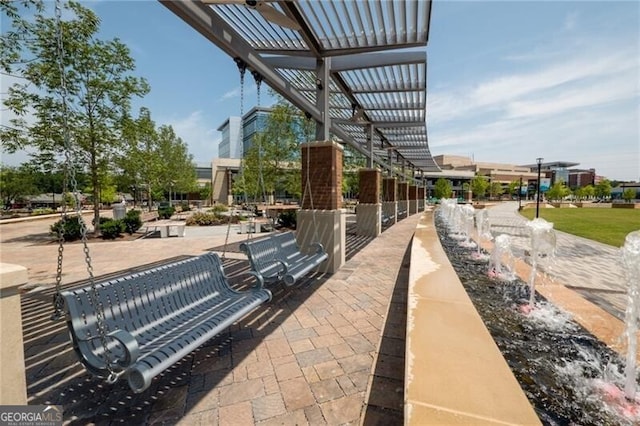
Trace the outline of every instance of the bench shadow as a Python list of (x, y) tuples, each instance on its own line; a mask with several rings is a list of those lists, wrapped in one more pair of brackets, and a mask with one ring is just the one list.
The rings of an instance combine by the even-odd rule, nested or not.
[[(69, 424), (151, 424), (162, 423), (175, 424), (186, 415), (218, 407), (208, 400), (215, 387), (233, 382), (234, 370), (255, 355), (255, 349), (277, 331), (294, 313), (298, 307), (329, 279), (331, 274), (309, 273), (293, 287), (276, 284), (269, 287), (273, 294), (273, 299), (246, 316), (175, 364), (153, 380), (152, 384), (144, 393), (134, 394), (124, 379), (110, 385), (85, 371), (72, 348), (65, 321), (50, 321), (54, 288), (21, 294), (21, 299), (28, 401), (30, 405), (52, 404), (64, 406), (64, 421)], [(243, 291), (253, 284), (247, 259), (226, 259), (222, 263), (232, 288)], [(96, 277), (96, 281), (114, 278), (192, 256), (177, 256), (163, 261), (139, 266), (115, 273)], [(347, 237), (347, 251), (351, 257), (369, 243)], [(64, 285), (64, 289), (86, 285), (86, 280)], [(231, 244), (226, 247), (228, 252), (240, 249)], [(214, 252), (222, 247), (213, 247)]]
[[(110, 424), (114, 423), (137, 424), (164, 422), (174, 423), (190, 411), (212, 389), (233, 377), (233, 369), (243, 361), (259, 343), (280, 327), (299, 305), (327, 280), (328, 276), (320, 274), (310, 274), (293, 288), (272, 287), (273, 300), (257, 309), (168, 369), (154, 380), (150, 388), (140, 394), (133, 394), (124, 379), (113, 385), (107, 385), (102, 379), (89, 375), (77, 360), (70, 343), (64, 320), (54, 322), (50, 321), (52, 290), (22, 294), (23, 330), (25, 350), (25, 365), (29, 404), (54, 404), (64, 406), (64, 419), (71, 424)], [(248, 261), (228, 259), (224, 263), (224, 269), (233, 288), (242, 290), (254, 283), (248, 278)], [(158, 265), (159, 262), (107, 276), (100, 276), (98, 280), (113, 278)], [(85, 281), (63, 286), (69, 288), (85, 285)]]

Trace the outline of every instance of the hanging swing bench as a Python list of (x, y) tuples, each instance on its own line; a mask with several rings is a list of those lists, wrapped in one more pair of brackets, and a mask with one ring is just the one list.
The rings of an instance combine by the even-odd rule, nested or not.
[[(310, 244), (310, 252), (306, 253), (300, 250), (293, 232), (285, 232), (281, 233), (274, 233), (264, 238), (246, 241), (240, 244), (240, 250), (246, 254), (250, 263), (251, 270), (265, 282), (283, 281), (287, 286), (291, 286), (329, 258), (321, 243)], [(313, 225), (315, 240), (318, 240), (314, 209), (308, 173), (309, 167), (309, 156), (307, 156), (307, 177), (305, 189), (303, 195), (303, 202), (308, 192), (313, 218)], [(243, 117), (243, 99), (244, 75), (248, 66), (239, 58), (234, 59), (239, 68), (241, 80), (241, 117)], [(259, 183), (262, 189), (263, 199), (266, 203), (266, 193), (264, 179), (262, 171), (262, 147), (258, 145)], [(256, 82), (258, 102), (260, 106), (260, 90), (262, 77), (259, 73), (251, 71)], [(309, 114), (306, 119), (310, 119)]]
[(109, 382), (115, 382), (119, 376), (125, 375), (132, 390), (138, 394), (150, 386), (152, 379), (179, 361), (194, 350), (272, 298), (270, 291), (264, 288), (262, 279), (255, 274), (257, 284), (249, 291), (237, 291), (231, 288), (225, 276), (220, 258), (214, 252), (84, 287), (60, 292), (67, 312), (66, 318), (74, 349), (82, 363), (89, 372), (101, 377), (107, 377)]
[(252, 271), (258, 274), (266, 282), (283, 281), (287, 286), (292, 286), (301, 278), (328, 259), (328, 254), (320, 243), (314, 243), (310, 246), (316, 250), (308, 254), (301, 252), (293, 232), (289, 232), (275, 233), (267, 237), (241, 243), (240, 248), (248, 257)]
[[(83, 247), (89, 280), (88, 286), (62, 291), (62, 273), (64, 238), (61, 229), (58, 236), (59, 243), (53, 321), (65, 317), (74, 349), (80, 361), (90, 373), (105, 378), (108, 383), (113, 383), (125, 375), (132, 390), (138, 394), (147, 389), (154, 378), (209, 340), (271, 299), (271, 292), (264, 288), (262, 277), (249, 271), (255, 278), (254, 287), (246, 291), (237, 291), (231, 287), (225, 275), (220, 257), (213, 252), (130, 274), (114, 279), (95, 282), (87, 238), (87, 228), (82, 216), (75, 174), (71, 157), (72, 148), (67, 115), (68, 108), (64, 64), (64, 47), (62, 41), (61, 0), (57, 0), (55, 5), (57, 32), (58, 62), (61, 86), (60, 93), (63, 108), (62, 121), (62, 133), (64, 144), (65, 166), (64, 192), (72, 192), (75, 202), (75, 213), (80, 223)], [(64, 203), (61, 222), (68, 219)], [(72, 188), (66, 188), (70, 181)]]

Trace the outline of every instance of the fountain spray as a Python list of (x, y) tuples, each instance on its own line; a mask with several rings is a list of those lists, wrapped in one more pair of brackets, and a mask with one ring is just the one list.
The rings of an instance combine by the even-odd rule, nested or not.
[(535, 280), (540, 259), (547, 258), (547, 259), (555, 254), (556, 242), (556, 237), (553, 228), (553, 224), (541, 218), (536, 218), (526, 224), (530, 232), (530, 238), (531, 244), (530, 251), (531, 271), (529, 279), (530, 298), (529, 299), (529, 308), (533, 309), (535, 298)]
[(625, 239), (625, 243), (621, 250), (623, 263), (628, 286), (627, 296), (628, 300), (625, 317), (625, 334), (627, 338), (627, 351), (625, 373), (626, 380), (625, 385), (625, 395), (627, 399), (634, 400), (636, 389), (636, 370), (637, 359), (636, 355), (638, 344), (637, 339), (637, 335), (640, 311), (640, 229), (627, 235)]

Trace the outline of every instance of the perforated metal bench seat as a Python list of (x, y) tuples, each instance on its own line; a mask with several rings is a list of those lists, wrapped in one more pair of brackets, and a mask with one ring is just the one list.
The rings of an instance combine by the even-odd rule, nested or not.
[(320, 243), (315, 243), (311, 246), (316, 250), (310, 253), (303, 253), (298, 246), (294, 234), (290, 232), (274, 233), (267, 237), (241, 243), (240, 248), (248, 257), (252, 270), (263, 277), (264, 281), (281, 281), (290, 286), (295, 284), (295, 282), (325, 261), (329, 257)]
[[(240, 292), (231, 288), (224, 273), (220, 258), (214, 253), (208, 253), (200, 256), (157, 267), (112, 280), (96, 283), (98, 302), (104, 306), (104, 321), (108, 336), (107, 340), (113, 370), (127, 377), (131, 389), (138, 394), (148, 388), (153, 378), (271, 298), (271, 292), (263, 287), (263, 279), (252, 272), (256, 279), (256, 284), (252, 289)], [(109, 373), (97, 323), (96, 310), (91, 301), (91, 286), (61, 292), (67, 311), (67, 321), (75, 350), (86, 369), (99, 376), (106, 377)]]

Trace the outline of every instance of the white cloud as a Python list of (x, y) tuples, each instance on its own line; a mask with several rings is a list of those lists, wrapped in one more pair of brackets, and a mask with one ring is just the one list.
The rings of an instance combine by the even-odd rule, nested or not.
[(531, 53), (518, 57), (517, 72), (504, 71), (501, 75), (477, 80), (474, 85), (452, 86), (457, 83), (451, 79), (452, 88), (439, 88), (429, 92), (427, 109), (431, 151), (434, 155), (443, 154), (475, 155), (477, 160), (517, 163), (532, 163), (536, 157), (544, 157), (550, 160), (577, 161), (583, 168), (596, 168), (598, 173), (614, 179), (638, 179), (640, 175), (640, 66), (637, 44), (630, 43), (621, 49), (619, 44), (594, 43), (587, 49), (575, 49), (576, 45), (587, 45), (587, 39), (571, 43), (572, 48), (549, 49), (539, 54)]
[(176, 133), (189, 147), (189, 151), (193, 156), (196, 163), (209, 163), (218, 156), (218, 142), (219, 136), (215, 127), (211, 125), (212, 119), (204, 116), (200, 110), (191, 112), (188, 116), (178, 117), (173, 117), (166, 119), (159, 119), (157, 123), (162, 123), (171, 125)]

